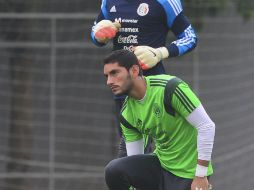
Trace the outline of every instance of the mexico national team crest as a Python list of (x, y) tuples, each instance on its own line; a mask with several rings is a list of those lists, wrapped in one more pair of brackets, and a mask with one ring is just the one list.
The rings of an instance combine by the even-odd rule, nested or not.
[(153, 111), (156, 116), (156, 117), (160, 118), (162, 114), (162, 113), (161, 109), (157, 103), (156, 102), (153, 106)]
[(141, 16), (144, 16), (148, 14), (149, 10), (149, 5), (146, 3), (141, 3), (138, 8), (137, 10), (137, 14)]
[(136, 123), (136, 124), (138, 128), (142, 127), (143, 123), (142, 125), (142, 120), (140, 119), (138, 119)]

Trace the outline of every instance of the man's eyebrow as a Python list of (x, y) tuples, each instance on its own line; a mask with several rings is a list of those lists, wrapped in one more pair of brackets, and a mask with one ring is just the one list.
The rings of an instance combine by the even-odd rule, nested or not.
[(114, 73), (118, 71), (117, 69), (114, 69), (109, 72), (110, 74)]

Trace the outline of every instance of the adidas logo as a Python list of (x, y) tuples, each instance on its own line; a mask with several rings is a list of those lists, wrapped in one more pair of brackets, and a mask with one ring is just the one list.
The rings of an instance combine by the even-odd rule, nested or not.
[(114, 5), (112, 8), (111, 6), (110, 12), (116, 12), (116, 7)]

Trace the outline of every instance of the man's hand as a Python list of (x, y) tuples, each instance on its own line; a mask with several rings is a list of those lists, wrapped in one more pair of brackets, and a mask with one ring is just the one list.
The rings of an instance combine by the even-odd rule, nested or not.
[(192, 184), (191, 185), (191, 190), (210, 190), (212, 189), (210, 184), (209, 183), (207, 179), (207, 177), (198, 177), (196, 176), (193, 180)]
[(119, 22), (113, 22), (109, 20), (101, 20), (100, 22), (95, 25), (93, 29), (95, 37), (96, 40), (101, 43), (107, 43), (110, 39), (114, 38), (116, 34), (121, 26)]
[(166, 47), (154, 48), (147, 46), (138, 46), (134, 48), (134, 53), (137, 57), (141, 66), (142, 69), (145, 70), (149, 69), (153, 67), (159, 62), (163, 59), (167, 58), (169, 55), (169, 53)]

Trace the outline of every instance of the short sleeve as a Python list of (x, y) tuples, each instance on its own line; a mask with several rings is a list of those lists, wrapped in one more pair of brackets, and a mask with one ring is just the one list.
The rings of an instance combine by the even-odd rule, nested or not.
[(177, 86), (176, 87), (173, 94), (171, 103), (174, 110), (185, 118), (191, 113), (201, 104), (199, 99), (186, 83), (182, 82)]

